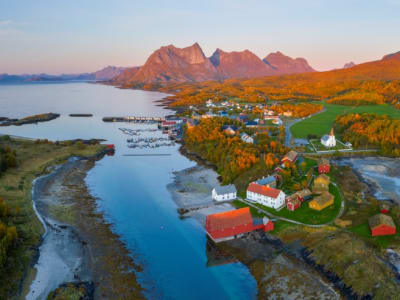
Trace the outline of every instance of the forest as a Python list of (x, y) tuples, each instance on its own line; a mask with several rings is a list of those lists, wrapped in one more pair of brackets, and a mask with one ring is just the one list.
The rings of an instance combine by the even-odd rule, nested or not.
[(400, 157), (400, 120), (393, 120), (390, 116), (386, 115), (368, 114), (370, 113), (359, 114), (347, 114), (337, 117), (334, 124), (335, 131), (343, 136), (343, 140), (351, 142), (355, 148), (366, 147), (378, 147), (382, 155)]
[[(238, 133), (232, 136), (225, 134), (221, 128), (225, 125), (234, 125), (240, 127), (242, 123), (225, 118), (210, 118), (208, 119), (202, 119), (198, 125), (191, 128), (186, 128), (184, 134), (185, 147), (191, 152), (195, 153), (203, 159), (208, 161), (215, 165), (219, 174), (221, 175), (223, 184), (234, 182), (247, 187), (249, 180), (255, 180), (258, 176), (268, 174), (280, 162), (279, 158), (287, 152), (287, 148), (276, 139), (272, 138), (266, 133), (261, 133), (256, 136), (256, 144), (251, 144), (243, 142), (240, 138)], [(242, 175), (245, 179), (242, 183), (241, 179)]]
[[(8, 256), (8, 252), (16, 243), (18, 236), (16, 228), (13, 224), (12, 219), (14, 215), (12, 211), (5, 200), (0, 197), (0, 270), (2, 269), (6, 261)], [(16, 153), (8, 147), (0, 147), (0, 177), (7, 169), (11, 168), (16, 167)], [(15, 213), (18, 214), (18, 212)]]
[(314, 100), (318, 101), (325, 100), (331, 103), (338, 103), (351, 106), (358, 105), (388, 103), (400, 109), (400, 82), (399, 78), (400, 62), (400, 54), (384, 59), (358, 65), (348, 69), (341, 69), (323, 72), (315, 72), (298, 74), (245, 79), (230, 79), (223, 81), (210, 81), (194, 83), (170, 83), (164, 87), (158, 84), (150, 84), (140, 87), (145, 89), (162, 91), (175, 94), (169, 97), (171, 106), (183, 106), (201, 104), (210, 99), (217, 101), (236, 99), (245, 102), (257, 103), (258, 102), (288, 100), (307, 101)]
[(275, 104), (269, 107), (269, 110), (276, 112), (274, 113), (280, 115), (286, 112), (290, 112), (292, 113), (292, 117), (301, 118), (309, 116), (314, 114), (323, 110), (323, 105), (317, 104), (307, 103), (301, 102), (303, 103), (293, 104), (285, 103), (279, 104)]

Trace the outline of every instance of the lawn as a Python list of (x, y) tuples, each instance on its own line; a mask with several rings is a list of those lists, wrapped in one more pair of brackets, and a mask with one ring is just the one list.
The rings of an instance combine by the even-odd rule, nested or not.
[(328, 223), (334, 220), (338, 214), (341, 206), (341, 198), (338, 190), (335, 186), (331, 184), (329, 188), (330, 193), (335, 196), (334, 204), (326, 208), (321, 211), (317, 211), (309, 208), (308, 203), (310, 201), (304, 201), (301, 207), (294, 211), (289, 211), (286, 207), (278, 211), (272, 208), (257, 204), (256, 205), (271, 213), (271, 214), (289, 219), (307, 224), (315, 225)]
[(325, 112), (318, 114), (310, 118), (307, 118), (295, 124), (291, 128), (291, 133), (293, 134), (293, 138), (307, 138), (307, 134), (313, 134), (319, 136), (326, 134), (328, 134), (336, 117), (343, 114), (348, 113), (367, 113), (386, 114), (390, 115), (394, 118), (400, 119), (400, 110), (397, 110), (391, 106), (387, 105), (379, 105), (357, 106), (348, 106), (322, 103), (326, 110)]
[(397, 240), (398, 242), (400, 235), (399, 231), (399, 227), (400, 226), (396, 225), (397, 229), (397, 233), (395, 235), (381, 236), (372, 237), (368, 222), (365, 222), (360, 225), (349, 228), (349, 232), (350, 231), (356, 234), (365, 240), (380, 248), (385, 249), (387, 248)]

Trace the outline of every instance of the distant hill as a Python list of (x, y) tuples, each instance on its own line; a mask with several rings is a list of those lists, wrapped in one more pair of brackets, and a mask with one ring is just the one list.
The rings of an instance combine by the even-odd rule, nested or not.
[(348, 62), (350, 63), (346, 63), (343, 67), (343, 69), (345, 69), (353, 67), (356, 65), (354, 62)]
[(153, 52), (142, 67), (129, 69), (125, 71), (119, 76), (113, 79), (113, 83), (127, 86), (137, 84), (161, 84), (185, 82), (197, 82), (213, 80), (222, 80), (232, 78), (249, 78), (282, 74), (290, 74), (315, 71), (308, 64), (306, 60), (302, 58), (293, 59), (279, 52), (270, 54), (263, 60), (248, 50), (237, 52), (226, 52), (220, 49), (216, 50), (210, 58), (206, 57), (198, 43), (196, 43), (191, 46), (183, 48), (178, 48), (172, 45), (162, 47)]
[(70, 74), (52, 75), (41, 73), (43, 74), (32, 74), (18, 75), (0, 74), (0, 82), (7, 83), (29, 82), (42, 81), (106, 81), (111, 79), (121, 74), (121, 73), (128, 68), (121, 67), (109, 66), (98, 71), (90, 73)]
[(266, 64), (272, 67), (277, 73), (282, 74), (292, 74), (299, 73), (316, 72), (308, 63), (304, 58), (298, 58), (294, 59), (290, 57), (285, 55), (278, 51), (279, 52), (272, 53), (266, 56), (263, 60)]
[[(267, 99), (273, 101), (298, 99), (307, 101), (312, 100), (325, 100), (329, 103), (348, 105), (383, 104), (388, 103), (400, 109), (400, 51), (386, 56), (379, 60), (360, 64), (347, 68), (321, 72), (311, 72), (286, 75), (257, 77), (253, 78), (238, 78), (221, 81), (175, 84), (160, 88), (159, 90), (176, 94), (169, 99), (174, 100), (173, 105), (191, 105), (204, 102), (209, 98), (222, 101), (235, 97), (250, 102), (263, 102)], [(286, 63), (281, 63), (279, 68), (275, 60), (269, 56), (269, 61), (272, 67), (283, 70)]]

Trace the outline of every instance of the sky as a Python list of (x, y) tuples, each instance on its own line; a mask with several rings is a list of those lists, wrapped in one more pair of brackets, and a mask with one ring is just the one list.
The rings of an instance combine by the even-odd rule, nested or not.
[(239, 51), (248, 49), (263, 59), (270, 52), (280, 51), (292, 57), (304, 57), (318, 71), (340, 68), (346, 63), (352, 61), (359, 63), (379, 59), (386, 54), (400, 51), (400, 0), (302, 0), (214, 0), (181, 1), (173, 0), (38, 0), (0, 0), (0, 73), (18, 74), (29, 73), (48, 73), (53, 74), (91, 72), (109, 65), (124, 66), (135, 66), (144, 64), (148, 56), (161, 46), (172, 44), (178, 47), (184, 47), (198, 42), (208, 57), (218, 48), (226, 51)]

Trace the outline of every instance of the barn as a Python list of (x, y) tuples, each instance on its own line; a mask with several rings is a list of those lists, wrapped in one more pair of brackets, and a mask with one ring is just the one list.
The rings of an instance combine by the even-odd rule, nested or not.
[(301, 190), (295, 193), (298, 197), (298, 199), (302, 202), (306, 200), (307, 200), (311, 199), (312, 195), (311, 191), (310, 190), (306, 188), (306, 189)]
[(392, 235), (396, 234), (396, 225), (395, 225), (393, 220), (390, 216), (383, 214), (377, 214), (369, 219), (368, 221), (372, 236), (377, 236)]
[(287, 199), (286, 205), (288, 210), (293, 211), (297, 209), (301, 206), (302, 202), (301, 202), (296, 194), (294, 194), (289, 197), (285, 198)]
[(239, 237), (246, 233), (259, 229), (263, 229), (265, 231), (274, 230), (274, 225), (272, 221), (265, 217), (263, 218), (261, 222), (258, 222), (252, 218), (249, 207), (243, 208), (225, 212), (213, 214), (206, 217), (206, 228), (207, 234), (212, 241), (217, 242), (225, 241)]
[(329, 160), (325, 158), (321, 158), (318, 162), (318, 170), (319, 174), (326, 174), (330, 172), (330, 165)]
[(320, 211), (334, 204), (334, 196), (328, 192), (323, 192), (321, 195), (315, 198), (309, 202), (309, 208)]

